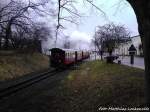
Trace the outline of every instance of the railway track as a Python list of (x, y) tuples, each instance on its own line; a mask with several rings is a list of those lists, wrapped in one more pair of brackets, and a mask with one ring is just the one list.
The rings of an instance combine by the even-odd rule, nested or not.
[(5, 88), (1, 89), (0, 90), (0, 100), (3, 99), (3, 98), (8, 96), (14, 93), (16, 93), (16, 92), (26, 88), (30, 86), (43, 80), (49, 77), (53, 76), (58, 73), (64, 71), (62, 70), (55, 70), (57, 69), (53, 70), (41, 73), (36, 76), (23, 81), (15, 84), (13, 85), (11, 85)]

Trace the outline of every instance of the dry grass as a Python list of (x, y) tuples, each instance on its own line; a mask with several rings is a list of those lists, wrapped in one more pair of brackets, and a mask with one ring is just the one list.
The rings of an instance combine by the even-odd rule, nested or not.
[(17, 54), (2, 56), (1, 54), (0, 59), (0, 81), (2, 81), (18, 77), (28, 73), (40, 70), (46, 68), (48, 68), (49, 65), (48, 61), (49, 63), (48, 57), (38, 53), (35, 53), (31, 55), (23, 54)]
[(139, 107), (139, 106), (144, 104), (145, 102), (144, 97), (145, 99), (144, 92), (144, 71), (140, 69), (130, 68), (130, 67), (114, 64), (105, 64), (104, 62), (98, 61), (92, 61), (94, 62), (89, 62), (82, 64), (80, 70), (76, 70), (72, 72), (67, 76), (65, 80), (62, 81), (58, 91), (57, 92), (56, 96), (55, 105), (58, 109), (58, 110), (62, 110), (66, 112), (90, 112), (97, 111), (100, 106), (118, 106), (122, 107), (124, 106)]

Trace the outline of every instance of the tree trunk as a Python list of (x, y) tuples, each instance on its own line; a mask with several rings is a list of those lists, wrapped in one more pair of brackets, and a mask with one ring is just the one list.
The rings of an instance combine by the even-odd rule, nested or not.
[(146, 89), (147, 103), (150, 108), (150, 17), (149, 20), (145, 20), (141, 23), (143, 24), (138, 27), (142, 26), (141, 29), (139, 27), (140, 31), (139, 29), (140, 35), (144, 38), (142, 40), (144, 44), (143, 43), (144, 53), (145, 68), (145, 77), (146, 85)]
[(10, 21), (7, 26), (5, 37), (5, 41), (4, 46), (5, 50), (7, 50), (9, 46), (9, 39), (11, 35), (11, 21)]
[(103, 56), (102, 51), (100, 55), (101, 55), (101, 60), (103, 60)]
[(145, 64), (145, 78), (146, 88), (147, 104), (149, 108), (150, 106), (150, 11), (149, 13), (150, 7), (150, 1), (148, 0), (126, 0), (130, 3), (134, 10), (137, 17), (137, 19), (139, 27), (138, 27), (141, 38), (143, 45), (144, 56)]
[(0, 49), (1, 51), (2, 43), (2, 38), (0, 34)]
[(143, 45), (144, 49), (144, 53), (145, 67), (145, 77), (147, 88), (146, 86), (147, 93), (146, 91), (147, 95), (147, 101), (150, 108), (150, 19), (149, 17), (149, 21), (142, 22), (144, 23), (142, 24), (146, 26), (145, 27), (148, 29), (142, 32), (145, 34), (143, 35), (144, 39), (143, 37), (144, 47)]

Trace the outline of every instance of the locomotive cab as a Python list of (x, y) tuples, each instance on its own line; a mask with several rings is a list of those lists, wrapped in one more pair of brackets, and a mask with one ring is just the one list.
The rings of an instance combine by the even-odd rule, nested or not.
[(51, 67), (55, 67), (56, 68), (62, 66), (64, 62), (65, 56), (65, 51), (62, 50), (58, 48), (53, 48), (49, 51), (51, 51), (50, 61)]

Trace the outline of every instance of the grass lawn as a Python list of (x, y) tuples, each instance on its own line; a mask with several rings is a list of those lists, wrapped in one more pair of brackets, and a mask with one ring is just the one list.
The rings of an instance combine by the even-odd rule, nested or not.
[(10, 55), (0, 55), (0, 81), (3, 81), (11, 79), (18, 77), (19, 77), (28, 73), (32, 72), (37, 71), (48, 68), (49, 66), (49, 58), (46, 56), (39, 53), (35, 53), (31, 55), (27, 54), (21, 54), (17, 53), (12, 55), (8, 54)]
[(81, 65), (81, 67), (77, 70), (71, 71), (67, 77), (62, 81), (57, 92), (56, 93), (56, 98), (54, 102), (51, 106), (57, 108), (59, 112), (63, 110), (65, 112), (93, 112), (97, 111), (99, 107), (104, 106), (106, 107), (111, 106), (124, 107), (128, 106), (133, 107), (138, 107), (144, 104), (145, 95), (144, 94), (144, 71), (140, 69), (133, 68), (121, 65), (115, 64), (106, 64), (105, 62), (97, 61), (93, 61), (91, 62), (87, 62)]

